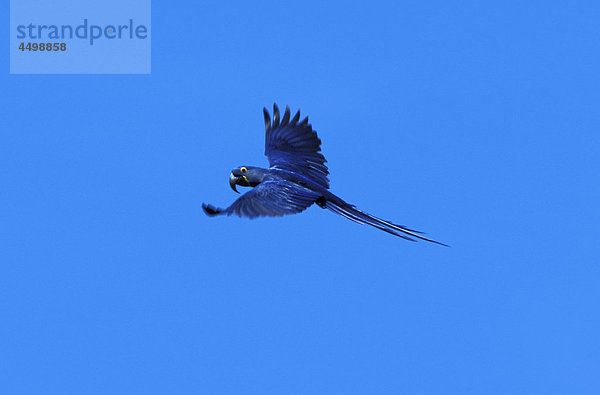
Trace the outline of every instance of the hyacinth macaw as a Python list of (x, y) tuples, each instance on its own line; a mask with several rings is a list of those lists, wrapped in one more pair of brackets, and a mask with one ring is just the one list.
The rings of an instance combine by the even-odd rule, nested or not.
[(328, 169), (325, 164), (326, 160), (320, 152), (321, 141), (306, 117), (300, 122), (300, 110), (291, 119), (290, 110), (287, 105), (282, 119), (278, 107), (274, 103), (272, 120), (267, 108), (263, 108), (266, 132), (265, 151), (270, 166), (268, 169), (250, 166), (242, 166), (234, 168), (229, 177), (229, 182), (232, 189), (237, 193), (236, 185), (254, 188), (240, 197), (225, 210), (203, 203), (202, 206), (206, 214), (210, 216), (234, 214), (241, 217), (254, 218), (262, 216), (280, 216), (302, 212), (314, 203), (321, 207), (361, 224), (366, 224), (407, 240), (415, 241), (414, 238), (445, 245), (424, 236), (421, 232), (380, 219), (362, 211), (355, 206), (346, 202), (329, 191)]

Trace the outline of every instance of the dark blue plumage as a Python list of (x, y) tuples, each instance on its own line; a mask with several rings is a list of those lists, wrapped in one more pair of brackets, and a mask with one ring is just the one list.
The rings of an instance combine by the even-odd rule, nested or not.
[[(255, 218), (261, 216), (279, 216), (287, 214), (294, 214), (302, 211), (314, 203), (320, 194), (307, 188), (286, 180), (273, 177), (262, 182), (251, 190), (243, 195), (225, 210), (214, 209), (208, 214), (216, 214), (221, 213), (229, 215), (234, 214), (242, 217)], [(210, 207), (206, 206), (205, 210)]]
[(343, 216), (355, 222), (369, 225), (399, 237), (412, 241), (416, 238), (443, 245), (422, 235), (422, 233), (375, 217), (344, 201), (329, 191), (328, 169), (325, 164), (325, 158), (320, 152), (321, 141), (308, 122), (308, 116), (299, 122), (300, 110), (290, 119), (290, 111), (287, 106), (282, 119), (277, 104), (274, 104), (272, 121), (268, 111), (264, 108), (265, 130), (265, 154), (269, 160), (270, 168), (266, 169), (249, 166), (243, 166), (233, 169), (230, 175), (230, 186), (237, 192), (236, 185), (254, 187), (238, 199), (225, 210), (206, 204), (201, 205), (208, 216), (224, 214), (252, 218), (263, 216), (279, 216), (301, 212), (314, 203), (335, 213)]
[(299, 173), (318, 183), (325, 188), (329, 188), (328, 170), (324, 163), (326, 162), (324, 157), (320, 152), (321, 141), (313, 130), (306, 116), (299, 124), (300, 111), (290, 120), (290, 110), (286, 107), (283, 119), (279, 120), (279, 110), (274, 104), (274, 112), (273, 123), (270, 122), (270, 116), (267, 110), (263, 109), (265, 121), (265, 153), (272, 169), (281, 169)]

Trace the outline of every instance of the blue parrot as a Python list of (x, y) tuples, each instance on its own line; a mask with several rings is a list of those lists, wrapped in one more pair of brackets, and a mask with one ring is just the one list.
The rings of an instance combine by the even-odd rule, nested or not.
[(229, 177), (229, 182), (232, 189), (237, 193), (236, 185), (254, 188), (244, 194), (226, 209), (222, 209), (203, 203), (202, 207), (206, 214), (211, 216), (235, 214), (240, 217), (254, 218), (262, 216), (280, 216), (302, 212), (314, 203), (321, 207), (361, 224), (366, 224), (407, 240), (416, 241), (415, 238), (446, 246), (446, 245), (423, 236), (423, 233), (373, 216), (346, 202), (329, 191), (328, 169), (325, 164), (326, 160), (320, 152), (321, 141), (306, 117), (300, 121), (300, 110), (291, 118), (290, 110), (287, 106), (281, 119), (278, 106), (274, 103), (272, 120), (267, 108), (263, 108), (266, 135), (265, 152), (270, 165), (268, 169), (250, 166), (242, 166), (234, 168)]

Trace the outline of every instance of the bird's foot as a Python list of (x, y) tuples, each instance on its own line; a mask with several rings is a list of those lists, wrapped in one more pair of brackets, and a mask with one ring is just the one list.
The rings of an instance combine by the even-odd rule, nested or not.
[(323, 197), (319, 197), (321, 198), (317, 199), (315, 203), (321, 208), (323, 209), (327, 208), (327, 202), (325, 198)]

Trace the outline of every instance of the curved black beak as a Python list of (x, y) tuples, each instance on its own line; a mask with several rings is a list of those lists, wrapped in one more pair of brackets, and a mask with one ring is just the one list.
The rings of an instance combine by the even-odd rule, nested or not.
[(231, 173), (229, 179), (229, 183), (232, 189), (237, 193), (239, 193), (236, 188), (236, 185), (240, 177), (235, 176), (233, 173)]

